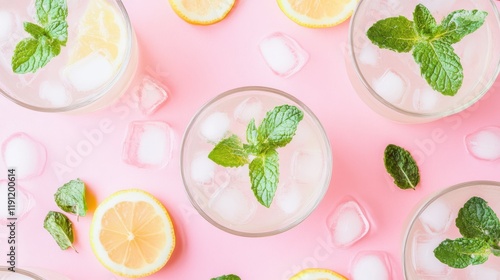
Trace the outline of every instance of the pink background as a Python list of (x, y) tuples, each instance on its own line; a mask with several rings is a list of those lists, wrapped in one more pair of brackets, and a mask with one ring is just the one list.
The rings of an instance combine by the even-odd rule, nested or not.
[[(473, 180), (500, 180), (499, 163), (478, 160), (469, 155), (464, 144), (464, 136), (486, 126), (500, 126), (500, 79), (483, 99), (469, 110), (429, 124), (409, 125), (398, 124), (383, 118), (370, 110), (356, 95), (346, 75), (344, 60), (349, 21), (333, 28), (312, 29), (299, 26), (285, 16), (275, 1), (253, 0), (240, 0), (224, 21), (210, 26), (197, 26), (186, 23), (173, 12), (167, 0), (124, 1), (137, 35), (143, 61), (170, 89), (172, 93), (167, 102), (153, 116), (144, 116), (135, 108), (128, 92), (114, 107), (93, 113), (76, 116), (33, 112), (15, 105), (4, 98), (0, 98), (0, 143), (15, 132), (25, 132), (45, 145), (47, 150), (47, 165), (42, 175), (29, 180), (22, 180), (18, 183), (35, 197), (36, 206), (18, 226), (18, 267), (35, 266), (62, 272), (72, 279), (121, 279), (105, 269), (92, 254), (88, 236), (92, 213), (98, 203), (119, 189), (141, 188), (152, 193), (167, 207), (175, 225), (177, 244), (171, 259), (162, 270), (146, 279), (208, 279), (224, 274), (234, 273), (247, 280), (277, 280), (286, 279), (302, 268), (314, 266), (333, 269), (349, 277), (350, 261), (361, 251), (383, 251), (389, 253), (394, 271), (393, 279), (402, 279), (401, 264), (401, 248), (406, 219), (415, 205), (428, 194), (456, 183)], [(327, 132), (333, 152), (333, 174), (329, 190), (317, 209), (301, 224), (285, 233), (266, 238), (247, 238), (230, 235), (209, 224), (190, 205), (181, 180), (179, 157), (181, 137), (190, 119), (203, 104), (223, 91), (247, 85), (269, 86), (288, 92), (303, 101), (317, 115)], [(175, 145), (172, 159), (166, 167), (159, 170), (140, 169), (126, 164), (121, 159), (122, 145), (130, 122), (137, 120), (161, 120), (169, 123), (175, 132)], [(52, 195), (61, 184), (78, 177), (87, 182), (91, 211), (78, 222), (73, 218), (78, 254), (71, 250), (61, 251), (42, 226), (47, 211), (58, 210)], [(357, 199), (369, 214), (371, 228), (367, 236), (347, 249), (331, 249), (327, 244), (326, 217), (346, 195)], [(297, 40), (310, 55), (309, 61), (301, 71), (286, 79), (273, 74), (259, 54), (258, 43), (263, 37), (277, 31), (284, 32)], [(411, 151), (418, 161), (421, 172), (421, 183), (415, 191), (401, 191), (393, 185), (385, 171), (382, 160), (384, 148), (390, 143), (400, 145)], [(82, 162), (58, 180), (53, 168), (54, 163), (64, 163), (68, 147), (74, 149), (79, 142), (85, 140), (85, 132), (97, 129), (102, 121), (111, 122), (112, 129)], [(5, 255), (6, 240), (2, 240), (0, 254)], [(5, 165), (0, 162), (0, 173), (7, 174)]]

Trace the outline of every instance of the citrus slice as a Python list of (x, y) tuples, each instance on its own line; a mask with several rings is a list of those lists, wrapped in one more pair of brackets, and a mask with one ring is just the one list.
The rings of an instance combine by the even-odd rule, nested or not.
[(169, 0), (170, 4), (177, 15), (186, 21), (190, 23), (195, 24), (206, 25), (215, 23), (220, 21), (226, 17), (226, 16), (232, 8), (236, 0)]
[(106, 58), (116, 69), (122, 62), (126, 47), (126, 41), (127, 35), (125, 23), (120, 13), (107, 2), (103, 0), (91, 0), (88, 5), (79, 23), (78, 30), (77, 41), (70, 53), (69, 64), (72, 64), (92, 54), (98, 53)]
[(172, 253), (175, 245), (175, 237), (172, 222), (164, 206), (150, 194), (141, 190), (131, 189), (116, 192), (102, 202), (95, 211), (90, 230), (90, 240), (93, 251), (98, 260), (109, 270), (118, 275), (131, 278), (142, 277), (152, 274), (161, 269), (166, 264)]
[(286, 16), (298, 24), (303, 26), (317, 28), (334, 26), (343, 22), (351, 16), (357, 4), (358, 0), (277, 0), (279, 6)]
[(313, 268), (309, 268), (301, 271), (290, 278), (290, 280), (348, 280), (347, 278), (333, 271), (326, 269)]

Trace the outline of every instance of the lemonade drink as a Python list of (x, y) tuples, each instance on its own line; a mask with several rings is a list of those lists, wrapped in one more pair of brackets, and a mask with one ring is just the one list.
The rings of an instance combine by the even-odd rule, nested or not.
[(478, 181), (459, 184), (439, 192), (418, 206), (411, 219), (404, 238), (403, 251), (403, 266), (405, 278), (409, 280), (444, 279), (462, 279), (466, 280), (487, 279), (498, 279), (500, 275), (500, 258), (491, 254), (485, 264), (473, 265), (461, 269), (449, 267), (435, 258), (433, 250), (445, 239), (454, 239), (462, 237), (455, 223), (459, 211), (469, 199), (475, 196), (484, 199), (495, 213), (500, 217), (500, 182)]
[[(182, 145), (181, 158), (181, 170), (185, 186), (192, 204), (204, 218), (217, 227), (234, 234), (246, 236), (262, 236), (280, 233), (298, 224), (308, 216), (318, 204), (327, 190), (330, 181), (332, 161), (329, 143), (321, 124), (307, 107), (295, 98), (287, 94), (273, 89), (256, 87), (249, 87), (232, 90), (222, 94), (207, 104), (196, 114), (186, 131)], [(220, 139), (234, 133), (241, 139), (245, 139), (247, 124), (254, 118), (257, 126), (261, 123), (266, 113), (274, 107), (285, 104), (296, 106), (304, 113), (304, 117), (298, 125), (295, 136), (285, 147), (277, 149), (279, 156), (279, 180), (274, 198), (268, 208), (259, 203), (252, 191), (249, 175), (249, 165), (234, 168), (217, 165), (207, 157), (209, 153)]]
[(61, 47), (60, 54), (54, 57), (43, 67), (36, 71), (22, 74), (14, 73), (11, 63), (17, 44), (24, 39), (32, 37), (24, 29), (23, 25), (27, 22), (40, 24), (35, 1), (29, 0), (0, 0), (0, 92), (9, 99), (20, 105), (34, 110), (50, 112), (81, 111), (86, 111), (98, 109), (108, 104), (122, 94), (129, 84), (137, 66), (137, 50), (135, 38), (126, 12), (120, 0), (93, 0), (83, 1), (67, 0), (67, 14), (68, 33), (66, 45)]
[[(438, 1), (424, 0), (401, 1), (383, 0), (370, 1), (366, 0), (361, 0), (351, 20), (349, 44), (349, 55), (346, 64), (350, 80), (359, 95), (373, 110), (386, 117), (399, 122), (427, 122), (456, 113), (468, 107), (481, 98), (490, 88), (498, 75), (500, 60), (500, 22), (498, 12), (495, 4), (492, 0), (462, 1), (442, 0)], [(439, 25), (449, 13), (458, 10), (480, 10), (488, 13), (484, 24), (478, 29), (451, 46), (459, 57), (463, 70), (463, 84), (454, 96), (447, 96), (433, 90), (421, 74), (420, 68), (413, 57), (411, 51), (402, 53), (378, 47), (371, 42), (367, 35), (367, 30), (376, 22), (385, 18), (403, 16), (412, 20), (415, 7), (420, 3), (427, 7)], [(435, 75), (444, 74), (435, 69)]]

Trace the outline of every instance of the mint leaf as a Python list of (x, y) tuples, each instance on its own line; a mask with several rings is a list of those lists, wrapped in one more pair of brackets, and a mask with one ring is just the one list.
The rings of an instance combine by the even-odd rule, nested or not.
[(37, 18), (40, 24), (45, 25), (49, 24), (51, 22), (60, 20), (65, 21), (68, 14), (68, 10), (66, 0), (35, 0), (35, 6), (37, 14)]
[(427, 37), (432, 36), (436, 29), (437, 28), (437, 24), (435, 19), (432, 15), (430, 11), (422, 4), (418, 4), (415, 9), (413, 15), (413, 19), (415, 26), (416, 30), (421, 37)]
[(303, 118), (303, 112), (298, 109), (297, 107), (289, 105), (281, 105), (266, 113), (266, 115), (263, 120), (258, 129), (258, 141), (261, 143), (268, 143), (272, 148), (285, 146), (290, 142), (295, 134), (298, 124)]
[(479, 238), (485, 240), (491, 245), (497, 245), (500, 240), (500, 222), (494, 211), (488, 206), (486, 201), (479, 197), (471, 197), (459, 211), (455, 222), (460, 232), (464, 237), (471, 238)]
[(445, 95), (453, 96), (457, 93), (461, 86), (463, 81), (463, 71), (462, 66), (460, 63), (460, 58), (455, 54), (452, 46), (445, 42), (437, 40), (432, 42), (424, 41), (417, 43), (413, 51), (413, 56), (415, 60), (420, 66), (421, 74), (433, 89)]
[(208, 156), (211, 160), (220, 165), (226, 167), (237, 167), (242, 166), (248, 163), (249, 161), (247, 152), (246, 152), (240, 139), (235, 135), (233, 135), (220, 141), (209, 154)]
[(39, 39), (42, 36), (47, 36), (47, 31), (42, 27), (36, 24), (28, 22), (24, 22), (24, 30), (34, 37), (35, 39)]
[(247, 128), (246, 133), (246, 137), (247, 141), (250, 145), (254, 145), (257, 144), (258, 140), (258, 134), (254, 119), (252, 119), (248, 125)]
[(465, 10), (459, 10), (451, 13), (444, 19), (439, 27), (439, 30), (435, 37), (441, 40), (451, 44), (459, 42), (462, 38), (469, 34), (474, 32), (482, 26), (485, 20), (488, 13), (484, 11), (473, 10), (469, 11)]
[(459, 238), (454, 240), (447, 239), (440, 244), (434, 251), (435, 257), (443, 263), (454, 268), (464, 268), (470, 265), (477, 265), (486, 262), (490, 253), (490, 247), (487, 242), (479, 238)]
[(367, 34), (368, 38), (376, 45), (381, 48), (392, 50), (398, 52), (409, 52), (419, 40), (419, 36), (415, 30), (413, 22), (402, 16), (398, 16), (379, 20), (368, 29)]
[(273, 150), (269, 150), (266, 154), (254, 158), (250, 164), (249, 169), (252, 190), (258, 201), (264, 206), (269, 208), (271, 204), (275, 194), (279, 179), (279, 160), (277, 151)]
[(48, 24), (46, 28), (47, 32), (52, 39), (59, 41), (59, 45), (65, 46), (67, 42), (68, 36), (68, 25), (66, 21), (58, 20), (59, 21), (54, 21)]
[(61, 249), (64, 250), (70, 247), (74, 248), (72, 244), (74, 240), (73, 234), (72, 225), (71, 221), (63, 214), (58, 212), (50, 211), (47, 215), (44, 221), (44, 227), (52, 236)]
[(59, 208), (68, 213), (72, 213), (82, 217), (86, 215), (87, 210), (87, 206), (85, 192), (85, 186), (84, 182), (79, 179), (70, 181), (59, 188), (54, 195), (55, 201)]
[(214, 278), (211, 278), (211, 280), (241, 280), (241, 278), (240, 277), (233, 274), (229, 274), (231, 275), (225, 275)]
[(44, 67), (50, 60), (53, 56), (52, 48), (50, 44), (45, 37), (40, 37), (39, 40), (31, 38), (25, 39), (17, 44), (12, 59), (12, 68), (15, 73), (23, 73), (34, 72), (38, 69)]
[(401, 189), (414, 189), (418, 184), (420, 180), (419, 170), (417, 165), (415, 161), (409, 152), (403, 148), (389, 143), (384, 152), (384, 164), (387, 171), (392, 177), (394, 179), (394, 183)]

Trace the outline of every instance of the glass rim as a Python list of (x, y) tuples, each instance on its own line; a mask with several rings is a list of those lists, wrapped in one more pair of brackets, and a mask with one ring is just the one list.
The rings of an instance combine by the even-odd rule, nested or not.
[(124, 20), (127, 37), (123, 62), (121, 64), (118, 70), (115, 74), (113, 78), (108, 81), (99, 91), (94, 94), (75, 104), (59, 107), (42, 107), (29, 104), (12, 97), (5, 89), (0, 88), (0, 93), (9, 100), (25, 108), (35, 111), (51, 113), (62, 112), (69, 112), (80, 109), (92, 104), (105, 96), (116, 84), (123, 76), (130, 64), (132, 56), (132, 52), (135, 42), (135, 35), (131, 23), (130, 18), (122, 1), (120, 0), (108, 0), (116, 3), (121, 14)]
[(415, 208), (411, 210), (412, 215), (407, 218), (405, 225), (407, 224), (406, 228), (403, 233), (402, 253), (401, 257), (402, 263), (403, 275), (405, 279), (408, 279), (407, 274), (407, 264), (406, 260), (407, 248), (407, 244), (409, 244), (409, 235), (419, 217), (427, 208), (431, 204), (438, 199), (447, 194), (453, 192), (457, 190), (469, 188), (476, 186), (487, 186), (500, 187), (500, 182), (496, 181), (488, 180), (477, 180), (475, 181), (471, 181), (459, 183), (431, 193), (422, 199), (417, 203)]
[(15, 272), (11, 272), (8, 268), (7, 266), (2, 266), (4, 265), (0, 266), (0, 271), (5, 272), (9, 271), (9, 273), (18, 274), (30, 277), (35, 280), (46, 280), (46, 279), (28, 270), (23, 269), (15, 267)]
[[(246, 237), (261, 237), (270, 236), (285, 232), (303, 222), (317, 207), (324, 197), (329, 187), (331, 181), (333, 161), (330, 143), (325, 130), (321, 123), (314, 113), (301, 101), (295, 97), (283, 91), (274, 88), (261, 86), (245, 86), (228, 90), (211, 99), (200, 107), (190, 121), (183, 134), (180, 152), (180, 163), (181, 175), (184, 187), (188, 195), (188, 198), (193, 206), (202, 217), (211, 224), (220, 229), (231, 234)], [(317, 199), (304, 214), (297, 219), (287, 225), (274, 230), (259, 232), (247, 232), (232, 229), (222, 225), (210, 217), (196, 202), (187, 183), (186, 175), (184, 173), (184, 150), (187, 137), (191, 131), (193, 126), (202, 112), (214, 103), (228, 96), (247, 91), (260, 91), (275, 94), (290, 100), (300, 106), (311, 118), (320, 131), (326, 150), (326, 167), (327, 172), (324, 185)]]
[[(497, 62), (495, 71), (488, 81), (485, 82), (481, 92), (473, 98), (460, 103), (457, 107), (434, 113), (420, 113), (402, 109), (394, 105), (383, 98), (371, 87), (369, 82), (365, 78), (361, 70), (356, 56), (354, 53), (354, 40), (353, 42), (354, 34), (354, 25), (358, 17), (363, 17), (358, 12), (360, 7), (365, 3), (371, 0), (359, 0), (359, 1), (351, 17), (348, 34), (348, 43), (350, 63), (354, 66), (355, 72), (358, 79), (373, 98), (382, 105), (400, 114), (416, 118), (429, 119), (435, 119), (449, 116), (462, 111), (471, 106), (482, 98), (491, 88), (500, 72), (500, 58)], [(484, 0), (490, 2), (497, 25), (500, 26), (500, 15), (494, 0)]]

